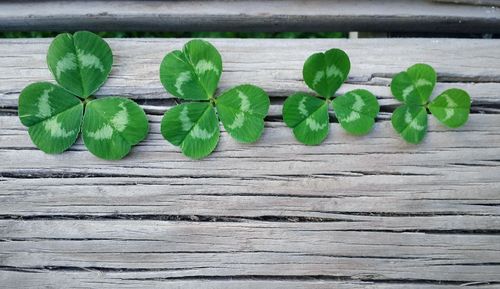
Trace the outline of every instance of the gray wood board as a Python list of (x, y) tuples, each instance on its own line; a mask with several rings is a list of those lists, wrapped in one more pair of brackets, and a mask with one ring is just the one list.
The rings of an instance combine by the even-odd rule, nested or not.
[[(405, 282), (414, 286), (420, 283), (432, 285), (458, 285), (479, 282), (494, 284), (499, 283), (500, 236), (457, 233), (444, 234), (420, 232), (395, 232), (358, 230), (354, 222), (348, 230), (340, 222), (324, 223), (257, 222), (183, 222), (136, 220), (36, 220), (26, 221), (2, 220), (0, 224), (5, 241), (2, 245), (2, 269), (12, 272), (35, 272), (43, 276), (45, 272), (83, 273), (103, 271), (107, 278), (97, 278), (97, 282), (115, 278), (142, 280), (162, 280), (166, 282), (178, 280), (259, 279), (269, 278), (268, 282), (283, 280), (303, 279), (366, 281), (377, 283)], [(355, 282), (350, 288), (356, 288)]]
[(449, 3), (460, 4), (474, 5), (489, 6), (495, 6), (500, 7), (500, 0), (434, 0), (432, 1), (439, 2)]
[[(282, 98), (296, 92), (311, 92), (302, 80), (302, 68), (304, 62), (310, 54), (336, 47), (343, 49), (348, 53), (351, 61), (351, 70), (347, 83), (340, 88), (339, 94), (358, 88), (368, 89), (377, 95), (382, 106), (393, 106), (399, 103), (391, 96), (389, 88), (390, 77), (415, 63), (423, 62), (432, 65), (438, 72), (438, 82), (436, 94), (450, 87), (457, 87), (465, 89), (473, 96), (473, 106), (497, 109), (500, 102), (497, 93), (500, 89), (500, 40), (484, 39), (315, 39), (282, 39), (278, 40), (268, 39), (210, 39), (219, 50), (223, 59), (224, 72), (219, 87), (220, 92), (241, 83), (251, 83), (261, 86), (273, 97)], [(188, 39), (107, 39), (114, 52), (114, 65), (110, 77), (104, 86), (97, 92), (97, 96), (124, 96), (139, 100), (146, 104), (165, 105), (172, 104), (171, 95), (166, 92), (159, 80), (159, 66), (164, 56), (170, 51), (181, 48)], [(54, 81), (47, 67), (46, 56), (51, 39), (1, 39), (0, 44), (0, 107), (15, 108), (20, 91), (30, 83), (38, 81)]]
[(35, 30), (48, 31), (88, 30), (107, 31), (283, 31), (378, 31), (382, 32), (397, 31), (480, 33), (494, 33), (500, 30), (500, 13), (495, 7), (462, 5), (421, 0), (401, 0), (396, 2), (388, 0), (376, 1), (363, 0), (359, 1), (338, 0), (300, 1), (275, 1), (93, 1), (90, 6), (87, 1), (0, 1), (0, 31), (31, 31)]
[[(69, 151), (59, 155), (46, 155), (35, 148), (15, 114), (19, 91), (30, 82), (52, 79), (44, 61), (49, 39), (0, 40), (0, 284), (7, 288), (59, 287), (88, 288), (382, 288), (498, 288), (500, 284), (500, 116), (499, 112), (500, 70), (499, 40), (408, 39), (362, 40), (213, 40), (225, 60), (221, 91), (245, 81), (263, 86), (274, 101), (262, 140), (252, 145), (238, 144), (223, 131), (218, 149), (209, 157), (200, 161), (191, 161), (160, 137), (159, 128), (162, 113), (175, 103), (158, 81), (158, 66), (165, 52), (182, 47), (184, 39), (158, 40), (146, 39), (108, 40), (114, 51), (115, 64), (110, 78), (98, 95), (120, 95), (136, 99), (147, 110), (151, 125), (150, 135), (123, 160), (111, 162), (98, 159), (87, 152), (80, 139)], [(376, 93), (384, 111), (369, 136), (357, 137), (348, 135), (333, 121), (328, 139), (320, 146), (311, 147), (299, 144), (281, 121), (281, 101), (293, 91), (308, 91), (301, 79), (302, 64), (309, 54), (338, 46), (348, 52), (353, 63), (351, 76), (341, 92), (354, 88), (366, 88)], [(430, 116), (429, 133), (421, 145), (408, 145), (396, 135), (388, 119), (397, 103), (391, 98), (388, 86), (391, 75), (416, 62), (426, 62), (436, 67), (439, 77), (436, 93), (451, 86), (468, 89), (473, 99), (473, 112), (466, 126), (455, 130), (445, 128)]]

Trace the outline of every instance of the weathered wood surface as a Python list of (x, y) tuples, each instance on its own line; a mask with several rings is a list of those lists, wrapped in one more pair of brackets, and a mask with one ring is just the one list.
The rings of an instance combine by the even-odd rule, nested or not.
[(235, 1), (220, 0), (216, 1), (94, 1), (90, 4), (86, 1), (0, 1), (0, 30), (11, 31), (55, 30), (60, 31), (87, 29), (105, 31), (136, 31), (140, 30), (153, 31), (310, 31), (381, 31), (460, 32), (494, 33), (500, 31), (500, 11), (494, 7), (461, 5), (450, 3), (441, 3), (425, 0), (400, 0), (396, 2), (388, 0), (371, 1), (367, 0), (355, 1), (343, 0), (283, 1), (279, 0), (267, 1)]
[[(80, 139), (69, 151), (57, 156), (47, 155), (35, 149), (16, 115), (18, 94), (23, 87), (34, 81), (52, 80), (44, 61), (49, 39), (0, 40), (0, 284), (8, 288), (52, 287), (141, 288), (458, 288), (499, 288), (500, 281), (500, 41), (496, 40), (406, 39), (364, 40), (212, 40), (224, 58), (224, 73), (220, 85), (222, 90), (245, 81), (260, 85), (271, 94), (273, 105), (262, 140), (252, 145), (237, 144), (225, 132), (214, 155), (200, 161), (192, 161), (184, 157), (158, 134), (161, 115), (174, 102), (158, 81), (158, 65), (166, 52), (181, 47), (185, 40), (108, 40), (115, 54), (115, 62), (111, 76), (98, 95), (122, 95), (136, 99), (147, 110), (151, 123), (150, 136), (125, 159), (114, 162), (99, 160), (86, 151)], [(308, 91), (301, 79), (302, 64), (308, 55), (332, 47), (344, 48), (352, 59), (352, 74), (342, 89), (368, 88), (378, 96), (383, 111), (372, 133), (363, 137), (352, 137), (343, 132), (332, 117), (331, 135), (322, 146), (312, 147), (298, 144), (281, 121), (281, 101), (293, 91)], [(448, 87), (461, 87), (470, 91), (473, 101), (472, 113), (468, 124), (457, 130), (446, 129), (430, 117), (430, 132), (421, 145), (409, 145), (396, 136), (388, 120), (397, 102), (391, 99), (388, 85), (391, 75), (416, 62), (425, 62), (434, 66), (439, 74), (438, 92)]]
[(434, 0), (432, 1), (449, 3), (462, 4), (474, 5), (491, 6), (495, 6), (499, 7), (500, 5), (500, 0)]
[[(337, 47), (345, 50), (349, 55), (352, 64), (348, 82), (340, 88), (339, 94), (357, 88), (369, 89), (378, 96), (383, 106), (393, 106), (398, 103), (392, 97), (388, 88), (392, 75), (417, 62), (431, 63), (439, 73), (439, 82), (436, 89), (441, 91), (450, 87), (464, 88), (474, 96), (474, 110), (482, 106), (489, 110), (497, 108), (499, 103), (498, 94), (500, 78), (500, 69), (498, 68), (500, 40), (462, 39), (311, 39), (304, 40), (296, 39), (263, 39), (259, 40), (243, 39), (210, 39), (222, 54), (224, 71), (220, 85), (220, 91), (245, 82), (257, 84), (267, 91), (276, 101), (297, 91), (310, 92), (302, 80), (302, 67), (305, 60), (311, 53)], [(110, 77), (105, 86), (98, 91), (97, 96), (127, 96), (147, 104), (162, 105), (174, 104), (159, 81), (159, 65), (167, 52), (181, 48), (187, 39), (108, 39), (114, 54), (114, 66)], [(35, 81), (49, 81), (53, 79), (46, 65), (46, 55), (51, 39), (2, 39), (0, 43), (1, 68), (0, 97), (0, 107), (16, 107), (18, 94), (28, 84)]]

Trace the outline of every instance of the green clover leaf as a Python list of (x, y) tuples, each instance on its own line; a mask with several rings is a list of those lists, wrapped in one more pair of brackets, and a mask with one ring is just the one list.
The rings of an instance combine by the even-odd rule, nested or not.
[(425, 107), (416, 105), (408, 105), (404, 104), (396, 109), (393, 113), (391, 120), (392, 124), (394, 128), (407, 142), (415, 144), (421, 142), (424, 137), (426, 133), (428, 120), (427, 117), (427, 113)]
[(332, 49), (322, 53), (315, 53), (308, 58), (304, 64), (303, 71), (303, 79), (310, 88), (324, 98), (330, 98), (338, 89), (347, 78), (350, 70), (350, 61), (346, 53), (339, 49)]
[(218, 142), (220, 134), (219, 123), (213, 106), (208, 102), (193, 102), (191, 103), (185, 103), (175, 106), (166, 113), (161, 123), (161, 132), (165, 139), (174, 145), (179, 146), (184, 154), (194, 159), (202, 158), (210, 154), (215, 148)]
[(391, 84), (391, 91), (395, 98), (403, 102), (423, 105), (426, 104), (434, 88), (437, 78), (436, 73), (432, 67), (426, 64), (415, 64), (406, 70), (395, 75)]
[(85, 31), (80, 31), (72, 35), (68, 33), (59, 34), (52, 42), (49, 48), (47, 56), (47, 61), (49, 69), (55, 78), (58, 84), (75, 95), (84, 98), (88, 97), (97, 91), (105, 82), (111, 70), (113, 59), (112, 51), (106, 42), (102, 40), (99, 36), (93, 33)]
[(213, 45), (206, 41), (198, 40), (193, 40), (185, 44), (182, 51), (177, 50), (166, 55), (163, 60), (160, 67), (160, 79), (166, 90), (175, 96), (187, 100), (208, 100), (213, 97), (219, 81), (222, 71), (222, 62), (220, 54)]
[(470, 97), (466, 91), (459, 89), (453, 88), (445, 91), (438, 96), (430, 103), (429, 103), (428, 107), (432, 114), (442, 123), (447, 126), (451, 128), (456, 128), (461, 126), (467, 122), (470, 110), (471, 105), (471, 101)]
[(375, 119), (379, 112), (380, 107), (376, 98), (371, 92), (363, 89), (358, 89), (348, 92), (344, 95), (336, 98), (332, 101), (333, 108), (341, 126), (350, 133), (356, 135), (363, 135), (370, 132), (375, 122)]
[(199, 159), (210, 155), (217, 145), (220, 136), (219, 119), (228, 133), (237, 141), (245, 143), (255, 142), (260, 138), (264, 128), (264, 119), (268, 112), (270, 104), (269, 96), (260, 88), (249, 84), (239, 85), (224, 92), (215, 99), (214, 95), (222, 72), (222, 59), (216, 48), (206, 41), (202, 40), (191, 40), (184, 45), (182, 51), (178, 50), (168, 53), (164, 58), (160, 67), (160, 80), (167, 91), (173, 95), (182, 99), (195, 102), (182, 103), (165, 112), (161, 125), (161, 132), (164, 138), (172, 144), (179, 147), (184, 155), (194, 159)]
[(238, 141), (246, 143), (254, 142), (260, 138), (264, 128), (264, 119), (268, 112), (270, 101), (268, 96), (261, 88), (251, 85), (241, 85), (226, 91), (217, 98), (216, 105), (219, 117), (224, 127), (232, 137)]
[(136, 103), (129, 99), (116, 97), (109, 97), (93, 100), (87, 103), (82, 128), (83, 141), (90, 152), (99, 157), (105, 159), (121, 159), (130, 152), (132, 146), (140, 142), (146, 137), (148, 130), (148, 124), (146, 114)]
[(445, 91), (429, 103), (429, 99), (433, 91), (436, 81), (436, 72), (432, 67), (426, 64), (415, 64), (406, 70), (395, 75), (392, 80), (391, 85), (391, 91), (395, 98), (405, 103), (396, 109), (393, 114), (391, 121), (394, 128), (407, 142), (415, 144), (420, 143), (426, 135), (427, 129), (427, 109), (442, 123), (448, 127), (455, 128), (462, 126), (467, 121), (470, 110), (471, 102), (470, 96), (464, 90), (453, 88)]
[(21, 93), (19, 100), (19, 117), (22, 124), (28, 127), (28, 131), (32, 140), (39, 149), (47, 153), (61, 153), (70, 147), (76, 140), (80, 131), (83, 113), (83, 104), (80, 99), (58, 86), (47, 82), (40, 82), (28, 85)]
[(28, 85), (21, 93), (19, 97), (19, 117), (22, 124), (28, 127), (29, 134), (34, 144), (42, 151), (53, 154), (63, 152), (73, 145), (82, 129), (84, 143), (91, 153), (103, 159), (120, 159), (130, 152), (131, 147), (144, 139), (148, 131), (148, 121), (144, 112), (136, 103), (125, 98), (108, 98), (96, 99), (90, 95), (96, 91), (106, 80), (112, 65), (112, 53), (106, 42), (98, 36), (90, 32), (77, 32), (72, 35), (67, 33), (58, 35), (53, 41), (48, 51), (47, 60), (50, 69), (59, 85), (46, 82), (39, 82)]
[(307, 145), (316, 145), (321, 143), (326, 137), (328, 135), (329, 127), (328, 102), (304, 93), (296, 93), (286, 99), (283, 108), (283, 118), (286, 125), (292, 129), (295, 136), (299, 141)]
[(329, 116), (328, 112), (330, 101), (341, 126), (348, 132), (355, 135), (366, 134), (371, 131), (380, 108), (375, 96), (366, 90), (354, 90), (331, 100), (335, 93), (347, 78), (350, 70), (350, 61), (346, 53), (339, 49), (332, 49), (322, 53), (316, 53), (312, 55), (305, 61), (303, 69), (303, 77), (306, 84), (320, 96), (318, 97), (302, 93), (296, 93), (287, 98), (283, 106), (283, 118), (286, 125), (291, 128), (297, 140), (307, 145), (318, 145), (327, 137), (329, 130)]

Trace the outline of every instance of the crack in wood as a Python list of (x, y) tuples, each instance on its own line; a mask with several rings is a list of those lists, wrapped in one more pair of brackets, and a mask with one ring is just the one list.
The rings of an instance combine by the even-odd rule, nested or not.
[(206, 269), (211, 268), (204, 266), (195, 267), (161, 268), (128, 268), (124, 267), (118, 268), (110, 267), (88, 266), (83, 267), (73, 266), (44, 266), (22, 267), (0, 265), (0, 271), (11, 271), (30, 272), (53, 271), (75, 272), (84, 271), (116, 272), (150, 272), (173, 271), (183, 271), (201, 269)]
[[(203, 280), (207, 281), (220, 280), (238, 280), (247, 281), (251, 280), (280, 281), (286, 280), (303, 281), (310, 281), (314, 280), (319, 281), (354, 281), (371, 282), (377, 284), (417, 284), (456, 285), (462, 286), (461, 285), (474, 282), (474, 281), (463, 280), (459, 281), (452, 280), (428, 279), (390, 279), (378, 274), (358, 274), (353, 276), (331, 275), (240, 275), (218, 276), (203, 275), (195, 276), (164, 277), (142, 278), (120, 278), (124, 280), (134, 280), (139, 281), (154, 280), (158, 281), (177, 280)], [(488, 285), (493, 285), (500, 284), (500, 282), (493, 281), (491, 282), (481, 282), (481, 284)], [(479, 282), (475, 282), (476, 285)]]
[[(8, 171), (0, 172), (0, 178), (25, 179), (59, 178), (71, 179), (74, 178), (108, 178), (131, 177), (151, 179), (158, 178), (154, 175), (142, 174), (118, 173), (114, 174), (110, 173), (91, 173), (83, 171), (81, 172), (66, 172), (42, 170), (33, 170), (21, 169), (14, 171)], [(376, 171), (362, 171), (357, 170), (334, 173), (329, 173), (311, 174), (306, 172), (303, 174), (268, 174), (264, 176), (255, 176), (261, 179), (264, 178), (298, 178), (349, 177), (378, 176), (398, 176), (402, 177), (435, 176), (439, 176), (439, 174), (431, 174), (400, 172)], [(255, 177), (246, 178), (229, 175), (219, 174), (221, 175), (181, 175), (169, 176), (169, 178), (182, 179), (188, 178), (193, 179), (207, 179), (211, 178), (224, 179), (251, 179)]]
[(338, 218), (324, 218), (316, 217), (294, 216), (257, 216), (253, 217), (247, 216), (219, 216), (197, 215), (173, 215), (151, 214), (123, 214), (101, 215), (61, 215), (55, 214), (53, 215), (34, 215), (30, 216), (10, 215), (0, 215), (0, 220), (12, 220), (10, 219), (27, 221), (44, 220), (94, 220), (98, 221), (113, 220), (146, 220), (169, 221), (200, 222), (246, 222), (250, 221), (271, 222), (314, 223), (323, 222), (359, 222), (355, 220)]
[[(289, 275), (285, 274), (279, 275), (250, 275), (246, 274), (228, 275), (205, 275), (183, 276), (161, 277), (145, 277), (141, 278), (135, 277), (119, 277), (120, 280), (139, 281), (156, 281), (193, 280), (210, 281), (220, 280), (261, 281), (353, 281), (370, 282), (376, 284), (405, 284), (412, 285), (421, 284), (452, 285), (465, 286), (472, 284), (477, 285), (496, 285), (500, 283), (496, 281), (474, 281), (465, 279), (461, 280), (433, 279), (403, 278), (389, 278), (380, 274), (360, 273), (362, 274), (344, 275), (316, 275), (312, 274), (308, 275)], [(214, 267), (201, 266), (196, 267), (160, 268), (137, 268), (115, 267), (85, 266), (36, 266), (28, 267), (6, 266), (0, 266), (0, 271), (22, 272), (31, 273), (54, 272), (101, 272), (105, 273), (150, 272), (179, 272), (200, 269), (209, 269)]]
[[(81, 214), (77, 215), (55, 215), (29, 215), (25, 216), (17, 215), (0, 215), (0, 220), (17, 220), (25, 222), (45, 220), (54, 221), (60, 220), (111, 221), (123, 220), (132, 221), (159, 221), (176, 222), (199, 223), (208, 222), (217, 223), (245, 223), (252, 222), (275, 223), (334, 223), (345, 222), (349, 223), (362, 222), (364, 221), (347, 218), (312, 217), (306, 216), (274, 216), (270, 215), (262, 216), (219, 216), (197, 215), (174, 215), (152, 214), (120, 214), (98, 215)], [(421, 229), (399, 228), (383, 229), (353, 228), (344, 229), (340, 228), (328, 229), (312, 229), (304, 228), (300, 231), (363, 232), (402, 233), (445, 234), (476, 235), (500, 235), (500, 229)], [(362, 213), (354, 212), (342, 213), (337, 214), (342, 215), (384, 217), (398, 218), (402, 216), (407, 217), (433, 217), (441, 215), (431, 213), (423, 215), (424, 214), (376, 213)], [(474, 216), (475, 214), (461, 213), (452, 216)]]

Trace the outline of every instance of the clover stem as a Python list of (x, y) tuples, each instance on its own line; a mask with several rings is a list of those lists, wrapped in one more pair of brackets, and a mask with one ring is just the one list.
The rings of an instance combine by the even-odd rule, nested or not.
[(216, 99), (214, 97), (210, 97), (209, 102), (210, 100), (210, 102), (214, 107), (216, 104)]
[(86, 98), (85, 98), (83, 102), (84, 106), (89, 102), (97, 98), (94, 97), (96, 96), (90, 96)]

